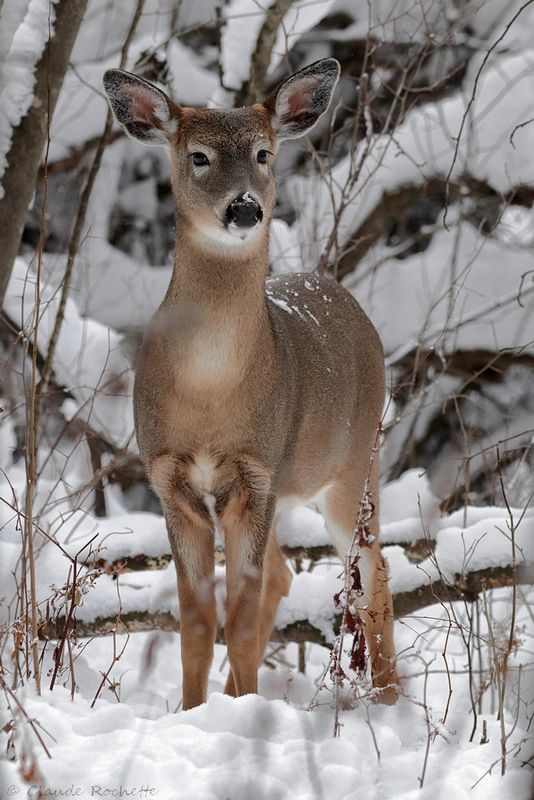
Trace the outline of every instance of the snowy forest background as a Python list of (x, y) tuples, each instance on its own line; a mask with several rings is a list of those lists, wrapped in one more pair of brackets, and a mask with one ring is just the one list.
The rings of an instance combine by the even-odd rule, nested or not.
[[(400, 798), (531, 797), (532, 621), (534, 346), (534, 0), (228, 0), (0, 0), (0, 570), (0, 797), (27, 796), (137, 796), (199, 800)], [(402, 698), (394, 709), (376, 706), (366, 677), (332, 668), (331, 649), (340, 628), (333, 596), (342, 588), (341, 570), (316, 509), (302, 507), (283, 516), (278, 533), (295, 574), (291, 594), (280, 605), (275, 636), (260, 674), (260, 696), (234, 700), (221, 695), (226, 666), (224, 645), (217, 645), (208, 704), (180, 713), (179, 612), (164, 523), (136, 453), (131, 400), (135, 355), (144, 326), (162, 298), (173, 267), (174, 215), (166, 154), (126, 139), (111, 121), (102, 86), (103, 71), (119, 65), (157, 83), (182, 104), (232, 107), (251, 103), (300, 67), (327, 56), (339, 58), (342, 74), (331, 111), (308, 138), (284, 144), (277, 161), (278, 198), (271, 230), (271, 271), (330, 271), (356, 296), (374, 322), (385, 346), (388, 382), (382, 452), (382, 537), (394, 598)]]

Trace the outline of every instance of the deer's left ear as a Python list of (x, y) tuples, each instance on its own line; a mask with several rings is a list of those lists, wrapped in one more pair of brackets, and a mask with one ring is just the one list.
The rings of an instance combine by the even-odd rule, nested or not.
[(264, 104), (271, 116), (271, 122), (279, 140), (301, 137), (307, 133), (327, 110), (340, 74), (340, 65), (336, 59), (328, 58), (316, 62), (299, 71), (285, 81), (269, 95)]

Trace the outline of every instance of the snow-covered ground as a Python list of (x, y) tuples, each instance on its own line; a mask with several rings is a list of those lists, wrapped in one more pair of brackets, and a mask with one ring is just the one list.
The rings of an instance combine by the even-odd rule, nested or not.
[[(405, 800), (429, 798), (530, 800), (531, 774), (523, 765), (533, 753), (526, 740), (530, 708), (516, 705), (520, 663), (522, 667), (520, 693), (524, 700), (530, 675), (525, 667), (532, 644), (532, 631), (528, 632), (528, 602), (532, 595), (520, 598), (517, 623), (519, 651), (510, 667), (505, 720), (507, 771), (501, 778), (501, 727), (497, 719), (495, 694), (489, 690), (485, 693), (474, 734), (465, 649), (457, 625), (449, 625), (449, 613), (440, 605), (430, 606), (421, 616), (398, 621), (395, 630), (402, 678), (402, 697), (394, 708), (370, 703), (364, 684), (356, 691), (341, 692), (340, 735), (334, 739), (333, 695), (329, 688), (319, 689), (329, 653), (324, 647), (308, 646), (306, 676), (287, 665), (260, 669), (260, 695), (232, 699), (221, 694), (225, 676), (224, 647), (217, 645), (210, 681), (210, 695), (207, 704), (187, 712), (180, 711), (180, 636), (168, 633), (139, 633), (80, 642), (74, 652), (78, 693), (71, 699), (69, 678), (38, 698), (29, 686), (17, 696), (46, 746), (48, 754), (16, 710), (15, 749), (39, 765), (30, 784), (46, 787), (49, 796), (157, 797), (164, 800)], [(17, 765), (0, 761), (4, 796), (37, 797), (36, 790), (25, 786)], [(504, 630), (510, 607), (508, 590), (497, 590), (489, 598), (496, 631)], [(92, 708), (103, 675), (113, 662), (113, 648), (121, 658), (114, 663)], [(289, 664), (296, 664), (296, 644), (284, 653)], [(460, 603), (453, 607), (459, 623), (466, 622)], [(2, 725), (11, 717), (3, 711)]]
[[(333, 687), (328, 673), (329, 649), (306, 644), (306, 675), (297, 672), (297, 644), (277, 649), (260, 671), (260, 695), (233, 699), (222, 695), (227, 668), (224, 646), (216, 645), (207, 704), (190, 712), (181, 711), (180, 635), (156, 632), (81, 639), (73, 646), (73, 670), (66, 656), (55, 688), (51, 691), (53, 641), (45, 648), (42, 697), (37, 696), (31, 682), (17, 692), (17, 702), (7, 692), (0, 720), (0, 748), (21, 758), (18, 764), (0, 761), (5, 796), (34, 797), (40, 784), (53, 796), (157, 797), (172, 800), (248, 800), (252, 798), (319, 800), (410, 800), (414, 798), (529, 798), (530, 772), (520, 767), (532, 755), (528, 739), (532, 705), (531, 681), (533, 628), (530, 607), (534, 594), (518, 587), (514, 622), (511, 588), (489, 591), (476, 609), (462, 603), (430, 606), (396, 622), (395, 631), (401, 681), (401, 697), (395, 708), (375, 705), (367, 680), (346, 682), (339, 691), (339, 737), (333, 737), (335, 721)], [(392, 589), (396, 592), (427, 584), (439, 565), (444, 573), (511, 563), (509, 511), (497, 508), (466, 508), (442, 519), (424, 473), (413, 469), (382, 490), (384, 551), (390, 563)], [(169, 552), (163, 520), (155, 514), (122, 512), (102, 520), (80, 511), (67, 515), (43, 516), (41, 522), (71, 555), (94, 537), (101, 557), (111, 561), (141, 553), (156, 557)], [(84, 622), (130, 611), (170, 611), (178, 617), (174, 567), (126, 573), (115, 580), (103, 573), (78, 600), (77, 617)], [(296, 574), (290, 596), (282, 601), (276, 625), (307, 619), (332, 638), (333, 594), (340, 589), (340, 563), (328, 558), (311, 572)], [(322, 518), (312, 508), (299, 507), (281, 516), (279, 539), (289, 545), (319, 545), (328, 541)], [(71, 563), (52, 541), (38, 545), (38, 590), (43, 610), (51, 593), (58, 609), (62, 598), (53, 591), (65, 583)], [(514, 642), (506, 679), (504, 728), (507, 772), (501, 778), (501, 731), (494, 668), (513, 626)], [(17, 567), (18, 545), (17, 518), (4, 510), (2, 529), (2, 588), (6, 593)], [(410, 565), (399, 544), (420, 539), (423, 526), (437, 540), (436, 559)], [(515, 532), (518, 564), (528, 561), (534, 539), (532, 514), (511, 509), (519, 524)], [(25, 783), (19, 764), (36, 765)], [(77, 691), (71, 698), (72, 675)]]

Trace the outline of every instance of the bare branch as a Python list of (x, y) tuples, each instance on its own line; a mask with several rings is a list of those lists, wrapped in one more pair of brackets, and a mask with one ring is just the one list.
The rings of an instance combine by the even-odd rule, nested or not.
[(276, 0), (266, 13), (250, 63), (250, 77), (241, 87), (235, 97), (235, 107), (249, 105), (253, 102), (264, 92), (267, 74), (271, 59), (272, 50), (276, 41), (277, 32), (283, 17), (292, 5), (293, 0)]

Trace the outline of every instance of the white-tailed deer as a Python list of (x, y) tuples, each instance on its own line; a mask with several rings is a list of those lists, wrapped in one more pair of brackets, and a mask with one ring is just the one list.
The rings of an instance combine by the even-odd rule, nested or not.
[[(275, 537), (276, 510), (290, 503), (315, 501), (323, 512), (329, 532), (342, 558), (351, 543), (384, 401), (383, 351), (376, 330), (353, 297), (331, 278), (305, 273), (267, 279), (269, 227), (275, 196), (273, 164), (280, 141), (305, 135), (326, 111), (339, 76), (339, 62), (328, 58), (305, 68), (282, 83), (264, 102), (230, 111), (177, 106), (164, 92), (137, 76), (118, 70), (107, 71), (103, 80), (115, 117), (128, 134), (141, 142), (165, 146), (170, 157), (176, 209), (176, 249), (174, 270), (167, 294), (146, 333), (138, 360), (134, 400), (137, 438), (149, 479), (164, 509), (178, 580), (183, 671), (183, 708), (188, 709), (205, 701), (216, 630), (214, 587), (214, 521), (224, 536), (227, 580), (226, 638), (230, 668), (225, 692), (236, 696), (257, 691), (257, 669), (272, 629), (279, 600), (290, 591), (291, 575)], [(396, 700), (392, 605), (387, 583), (387, 569), (378, 546), (378, 505), (370, 525), (375, 540), (360, 552), (364, 592), (361, 615), (370, 656), (373, 683), (386, 703)], [(378, 497), (378, 460), (374, 458), (370, 486), (375, 504)]]

